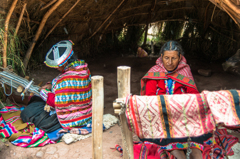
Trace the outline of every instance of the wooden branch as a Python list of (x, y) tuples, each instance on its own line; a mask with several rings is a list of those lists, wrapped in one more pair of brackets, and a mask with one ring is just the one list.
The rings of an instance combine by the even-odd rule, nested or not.
[(52, 32), (57, 26), (69, 13), (80, 1), (81, 0), (77, 0), (73, 6), (64, 14), (61, 18), (52, 28), (47, 34), (40, 44), (39, 46), (43, 45), (42, 44), (46, 39), (49, 35), (49, 34), (53, 33)]
[(25, 56), (24, 60), (23, 64), (24, 62), (24, 71), (26, 71), (28, 63), (30, 58), (35, 45), (36, 45), (36, 43), (45, 25), (45, 22), (46, 24), (48, 18), (55, 9), (56, 11), (57, 7), (65, 0), (57, 0), (59, 1), (55, 3), (45, 14), (41, 22), (37, 31), (33, 40), (31, 44), (30, 44)]
[[(194, 7), (183, 7), (183, 8), (179, 8), (164, 10), (159, 11), (155, 14), (157, 14), (161, 12), (165, 12), (178, 10), (182, 10), (183, 9), (183, 10), (188, 9), (194, 9)], [(145, 12), (147, 13), (139, 13), (130, 15), (123, 17), (122, 17), (116, 20), (119, 20), (127, 18), (138, 15), (142, 15), (149, 14), (149, 12)]]
[(92, 153), (92, 158), (95, 159), (102, 159), (103, 157), (102, 145), (103, 127), (103, 119), (104, 101), (104, 93), (103, 76), (93, 76), (92, 78), (91, 76), (92, 84), (92, 148), (93, 146)]
[(23, 17), (23, 15), (27, 5), (26, 1), (24, 1), (23, 8), (20, 15), (19, 20), (16, 27), (15, 31), (14, 36), (16, 36), (20, 27)]
[(42, 0), (37, 0), (44, 4), (45, 4), (47, 3)]
[(40, 24), (40, 22), (38, 21), (32, 20), (26, 17), (23, 17), (23, 19), (29, 22), (35, 23), (36, 24)]
[(238, 42), (236, 40), (225, 35), (217, 31), (217, 30), (210, 26), (210, 28), (219, 34), (235, 42)]
[[(120, 115), (121, 128), (122, 132), (122, 136), (123, 146), (122, 144), (123, 150), (123, 159), (134, 159), (133, 154), (133, 144), (132, 133), (128, 128), (125, 114), (124, 113)], [(126, 96), (130, 94), (130, 81), (131, 67), (124, 66), (120, 66), (118, 67), (117, 68), (117, 76), (118, 94), (118, 98), (126, 98)], [(116, 110), (115, 113), (117, 113)]]
[(240, 18), (239, 14), (238, 14), (233, 10), (230, 8), (232, 6), (229, 6), (224, 3), (218, 3), (214, 0), (208, 0), (211, 2), (219, 8), (227, 13), (234, 21), (238, 26), (240, 29)]
[[(240, 7), (234, 4), (234, 2), (233, 4), (231, 0), (222, 0), (229, 8), (238, 14), (240, 14)], [(221, 3), (221, 2), (220, 1), (220, 3)]]
[(4, 68), (7, 67), (7, 43), (8, 39), (7, 41), (8, 35), (8, 29), (10, 18), (12, 14), (14, 9), (15, 9), (16, 3), (17, 5), (18, 0), (14, 0), (9, 10), (5, 20), (4, 29), (4, 36), (3, 51), (3, 66)]
[(117, 7), (107, 18), (95, 32), (88, 38), (88, 40), (96, 34), (101, 28), (108, 20), (118, 9), (124, 2), (126, 0), (122, 0), (122, 1)]
[(51, 1), (40, 9), (40, 11), (46, 9), (47, 8), (57, 1), (58, 0), (53, 0)]

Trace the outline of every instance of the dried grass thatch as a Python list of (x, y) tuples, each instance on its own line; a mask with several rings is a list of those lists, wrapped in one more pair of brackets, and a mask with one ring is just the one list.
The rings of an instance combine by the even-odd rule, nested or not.
[[(93, 54), (92, 47), (96, 47), (97, 45), (106, 43), (107, 34), (112, 34), (112, 41), (117, 33), (118, 34), (119, 30), (125, 27), (136, 26), (140, 26), (147, 29), (148, 24), (156, 22), (164, 22), (179, 21), (181, 25), (185, 22), (200, 24), (202, 31), (200, 36), (203, 37), (210, 32), (209, 30), (226, 37), (231, 41), (237, 42), (239, 38), (240, 15), (239, 4), (239, 0), (119, 0), (115, 1), (109, 0), (27, 0), (27, 6), (23, 15), (23, 21), (19, 30), (18, 36), (22, 38), (25, 44), (29, 49), (24, 61), (26, 67), (33, 50), (34, 49), (33, 55), (40, 52), (45, 55), (46, 52), (53, 44), (62, 39), (71, 39), (79, 47), (75, 49), (77, 53), (81, 51), (81, 55), (86, 54)], [(23, 8), (24, 0), (19, 0), (11, 18), (11, 23), (15, 26)], [(6, 16), (13, 0), (2, 0), (0, 7), (0, 14)], [(235, 23), (230, 23), (231, 18)], [(230, 37), (228, 32), (233, 32)], [(178, 23), (171, 23), (171, 25), (175, 24), (177, 26)], [(181, 29), (178, 27), (170, 27), (172, 28)], [(222, 33), (222, 30), (226, 30), (226, 32)], [(53, 13), (49, 13), (52, 9)], [(42, 22), (46, 20), (44, 25)], [(57, 8), (53, 9), (54, 5)]]

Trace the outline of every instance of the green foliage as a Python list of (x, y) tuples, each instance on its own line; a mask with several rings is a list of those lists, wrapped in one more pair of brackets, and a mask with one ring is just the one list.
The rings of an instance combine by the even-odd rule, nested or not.
[[(8, 35), (7, 56), (7, 64), (8, 66), (11, 65), (13, 70), (18, 73), (22, 71), (25, 75), (24, 69), (23, 60), (21, 56), (21, 52), (23, 55), (24, 49), (24, 44), (18, 36), (14, 36), (14, 34), (15, 30), (10, 26), (9, 28)], [(0, 24), (0, 50), (3, 50), (4, 38), (4, 26), (1, 22)], [(0, 60), (0, 64), (2, 67), (3, 63), (2, 58), (3, 56), (1, 52)]]

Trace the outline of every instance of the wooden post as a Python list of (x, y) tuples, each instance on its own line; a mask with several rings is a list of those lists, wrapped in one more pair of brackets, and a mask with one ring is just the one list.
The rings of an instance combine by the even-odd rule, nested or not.
[(103, 158), (102, 147), (102, 141), (103, 127), (103, 123), (104, 97), (103, 78), (103, 76), (93, 76), (92, 78), (91, 76), (92, 84), (92, 148), (93, 146), (92, 155), (93, 159), (101, 159)]
[[(133, 159), (133, 145), (132, 132), (128, 129), (125, 113), (124, 113), (120, 115), (120, 119), (122, 132), (122, 137), (123, 145), (122, 143), (123, 151), (123, 159)], [(117, 68), (117, 76), (118, 94), (118, 98), (126, 98), (126, 96), (130, 94), (130, 76), (131, 68), (127, 66), (120, 66), (118, 67)]]
[(18, 0), (14, 0), (12, 3), (12, 4), (9, 10), (5, 20), (4, 29), (4, 36), (3, 51), (3, 66), (4, 68), (7, 67), (7, 45), (8, 39), (7, 41), (8, 37), (8, 30), (10, 18), (12, 14), (14, 9), (15, 9), (16, 3), (17, 5)]
[(24, 13), (25, 10), (27, 5), (26, 0), (22, 3), (24, 3), (23, 6), (23, 8), (20, 15), (17, 25), (15, 31), (14, 36), (16, 36), (20, 27), (23, 17)]
[(34, 38), (33, 39), (33, 40), (29, 46), (28, 50), (27, 51), (23, 62), (24, 66), (24, 72), (26, 71), (29, 60), (31, 56), (33, 50), (40, 35), (44, 27), (46, 22), (47, 22), (47, 20), (52, 13), (52, 12), (56, 10), (57, 8), (64, 0), (60, 0), (58, 1), (47, 11), (42, 19), (42, 20), (36, 33)]

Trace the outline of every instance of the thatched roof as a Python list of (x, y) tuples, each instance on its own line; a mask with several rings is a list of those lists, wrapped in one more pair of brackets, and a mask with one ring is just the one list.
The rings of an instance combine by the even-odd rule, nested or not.
[[(239, 0), (27, 0), (26, 12), (24, 12), (23, 20), (18, 35), (23, 38), (27, 46), (32, 42), (43, 18), (51, 9), (54, 5), (60, 1), (63, 1), (49, 16), (40, 34), (39, 38), (35, 39), (37, 49), (40, 43), (42, 46), (51, 45), (58, 41), (59, 39), (71, 39), (76, 43), (92, 39), (98, 39), (99, 42), (106, 33), (113, 32), (127, 26), (136, 26), (149, 24), (154, 22), (173, 21), (187, 21), (201, 23), (205, 30), (210, 24), (228, 30), (228, 25), (230, 18), (237, 24), (232, 29), (238, 31), (240, 24), (240, 14)], [(18, 0), (16, 7), (11, 18), (11, 22), (17, 22), (19, 16), (21, 12), (24, 0)], [(0, 14), (6, 15), (11, 5), (13, 0), (1, 0), (0, 10)], [(66, 14), (69, 10), (76, 2), (78, 2), (74, 8), (67, 14)], [(51, 33), (50, 30), (59, 22), (59, 23)], [(48, 31), (50, 35), (46, 38)]]

